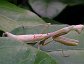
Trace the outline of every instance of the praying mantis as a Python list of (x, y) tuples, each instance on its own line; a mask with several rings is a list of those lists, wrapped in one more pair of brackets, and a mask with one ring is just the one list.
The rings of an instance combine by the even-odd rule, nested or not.
[(44, 45), (42, 46), (49, 44), (47, 43), (51, 43), (49, 42), (46, 43), (45, 41), (50, 38), (52, 38), (52, 40), (56, 41), (62, 44), (69, 46), (77, 46), (79, 42), (78, 40), (67, 38), (62, 35), (64, 35), (68, 33), (73, 30), (74, 31), (76, 31), (79, 35), (84, 28), (84, 25), (70, 25), (72, 26), (65, 27), (56, 31), (48, 33), (42, 34), (43, 33), (39, 34), (34, 34), (20, 35), (15, 35), (9, 32), (2, 33), (4, 34), (3, 35), (8, 37), (8, 38), (16, 40), (22, 42), (27, 42), (32, 44), (38, 42), (39, 42), (38, 45), (38, 49), (40, 45)]

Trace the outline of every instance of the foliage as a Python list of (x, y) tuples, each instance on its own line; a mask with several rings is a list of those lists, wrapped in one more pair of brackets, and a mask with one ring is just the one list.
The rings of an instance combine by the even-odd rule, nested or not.
[(36, 49), (32, 47), (27, 45), (20, 42), (17, 42), (4, 37), (5, 38), (0, 38), (0, 64), (56, 64), (56, 61), (50, 56), (44, 52)]
[[(29, 45), (25, 43), (18, 42), (10, 39), (6, 37), (0, 37), (0, 64), (82, 64), (84, 63), (83, 59), (84, 53), (84, 42), (83, 44), (84, 40), (83, 38), (84, 32), (80, 33), (82, 34), (78, 34), (75, 32), (71, 32), (68, 34), (64, 36), (69, 37), (74, 39), (78, 39), (80, 41), (79, 45), (74, 47), (70, 46), (69, 47), (64, 45), (61, 45), (60, 43), (52, 41), (52, 42), (45, 46), (41, 46), (41, 50), (38, 50), (37, 48), (37, 44), (33, 46)], [(43, 31), (45, 32), (43, 33), (51, 32), (55, 31), (68, 25), (60, 25), (54, 24), (56, 25), (51, 25), (49, 26), (47, 31), (44, 31), (45, 26), (46, 28), (46, 21), (51, 21), (53, 24), (53, 20), (49, 19), (50, 18), (52, 18), (58, 15), (59, 15), (64, 8), (68, 5), (75, 5), (83, 3), (84, 1), (82, 0), (78, 1), (80, 0), (57, 0), (59, 1), (51, 0), (29, 0), (28, 2), (31, 7), (32, 7), (33, 11), (41, 15), (42, 16), (40, 17), (37, 15), (31, 11), (27, 9), (21, 8), (17, 6), (16, 5), (9, 2), (7, 2), (12, 0), (1, 0), (0, 3), (0, 29), (2, 32), (5, 31), (12, 32), (10, 33), (17, 34), (28, 34), (41, 33)], [(64, 54), (66, 55), (70, 55), (67, 57), (63, 57), (62, 54), (62, 48), (64, 49)], [(41, 17), (45, 17), (43, 18), (45, 19), (44, 20), (43, 21)], [(1, 35), (2, 35), (1, 31), (0, 34)], [(47, 19), (46, 20), (45, 18), (49, 18)], [(57, 21), (54, 22), (58, 23)], [(56, 8), (55, 6), (56, 4)], [(41, 11), (42, 10), (44, 11)]]

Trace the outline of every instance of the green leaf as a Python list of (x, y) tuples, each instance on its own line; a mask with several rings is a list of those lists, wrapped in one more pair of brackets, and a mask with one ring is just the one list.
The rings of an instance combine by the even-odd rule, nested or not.
[(84, 59), (83, 61), (84, 57), (84, 50), (67, 50), (63, 52), (65, 53), (64, 54), (66, 57), (63, 56), (62, 51), (56, 51), (50, 52), (48, 53), (52, 55), (51, 56), (55, 58), (58, 62), (60, 64), (84, 64)]
[(0, 38), (0, 64), (57, 64), (55, 60), (50, 56), (46, 53), (42, 51), (38, 50), (35, 48), (26, 44), (12, 40), (11, 40), (8, 38), (3, 37), (5, 38)]
[(33, 10), (41, 16), (43, 17), (52, 18), (58, 15), (67, 5), (61, 2), (54, 0), (29, 0), (29, 2)]
[(36, 15), (28, 10), (23, 9), (18, 7), (17, 6), (6, 1), (2, 0), (1, 2), (0, 0), (0, 29), (6, 31), (10, 31), (17, 27), (21, 26), (25, 26), (24, 25), (26, 26), (33, 25), (45, 24), (45, 21), (44, 21)]

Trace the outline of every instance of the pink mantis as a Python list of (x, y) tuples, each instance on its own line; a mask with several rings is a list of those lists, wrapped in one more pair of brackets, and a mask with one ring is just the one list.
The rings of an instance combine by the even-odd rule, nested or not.
[(65, 27), (54, 32), (52, 32), (44, 34), (35, 34), (21, 35), (15, 35), (8, 32), (5, 32), (3, 35), (7, 36), (8, 38), (16, 40), (22, 42), (26, 42), (31, 43), (31, 44), (39, 41), (39, 45), (42, 44), (40, 45), (44, 45), (48, 44), (44, 42), (49, 38), (52, 37), (53, 40), (61, 43), (65, 45), (71, 46), (75, 46), (79, 44), (77, 43), (80, 41), (72, 39), (68, 38), (67, 38), (61, 35), (64, 35), (73, 30), (77, 32), (77, 33), (81, 33), (81, 32), (84, 27), (83, 25), (73, 25), (71, 26)]
[[(35, 34), (21, 35), (15, 35), (8, 32), (3, 33), (4, 36), (6, 36), (11, 39), (22, 42), (27, 42), (31, 44), (38, 42), (40, 42), (38, 44), (38, 48), (39, 50), (39, 45), (45, 45), (51, 42), (51, 41), (46, 43), (46, 40), (50, 38), (52, 38), (52, 40), (56, 41), (62, 44), (69, 46), (77, 46), (79, 42), (78, 40), (67, 38), (61, 35), (64, 35), (68, 33), (73, 30), (74, 31), (76, 31), (79, 35), (84, 28), (84, 25), (73, 25), (71, 26), (65, 27), (54, 32), (52, 32), (44, 34)], [(63, 51), (62, 49), (63, 56), (65, 56), (63, 52)]]

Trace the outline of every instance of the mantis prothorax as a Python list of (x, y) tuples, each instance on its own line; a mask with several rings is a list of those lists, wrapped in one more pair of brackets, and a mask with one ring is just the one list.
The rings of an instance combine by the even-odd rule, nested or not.
[(71, 26), (65, 27), (56, 31), (48, 33), (42, 34), (35, 34), (21, 35), (15, 35), (11, 33), (7, 32), (3, 33), (3, 35), (8, 37), (8, 38), (16, 40), (22, 42), (26, 42), (31, 43), (31, 44), (39, 41), (39, 45), (45, 45), (49, 43), (44, 44), (46, 43), (45, 42), (48, 38), (53, 37), (51, 38), (55, 41), (61, 42), (59, 43), (69, 46), (77, 46), (79, 41), (77, 40), (72, 39), (68, 38), (67, 38), (61, 35), (64, 35), (68, 33), (73, 30), (77, 32), (77, 33), (81, 33), (81, 32), (84, 27), (84, 25), (73, 25)]

